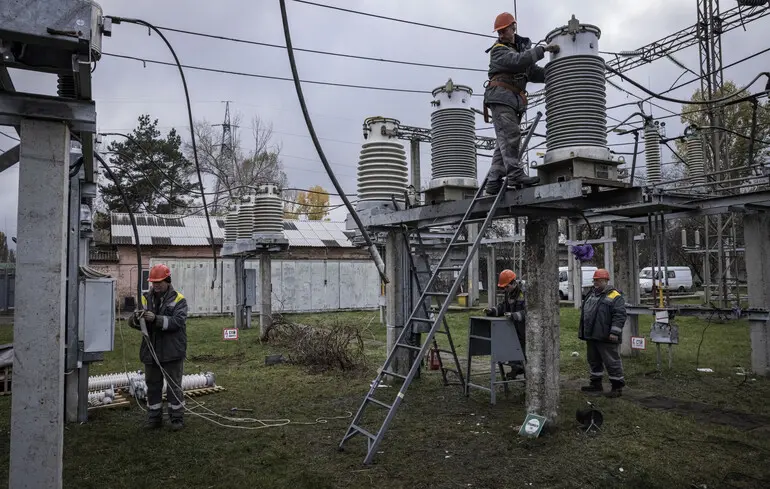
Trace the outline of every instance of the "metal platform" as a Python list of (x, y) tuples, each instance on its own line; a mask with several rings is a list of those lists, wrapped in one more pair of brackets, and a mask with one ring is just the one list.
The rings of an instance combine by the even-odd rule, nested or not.
[(609, 187), (631, 187), (626, 183), (619, 181), (617, 167), (625, 162), (583, 157), (573, 157), (549, 163), (540, 164), (534, 167), (537, 171), (538, 176), (543, 184), (549, 184), (578, 179), (582, 180), (584, 184)]

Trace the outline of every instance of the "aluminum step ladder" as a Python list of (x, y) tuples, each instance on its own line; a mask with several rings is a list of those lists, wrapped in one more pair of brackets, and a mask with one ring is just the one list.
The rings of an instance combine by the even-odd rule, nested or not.
[[(488, 178), (485, 178), (468, 207), (440, 260), (436, 269), (432, 271), (431, 275), (404, 327), (378, 373), (339, 445), (341, 451), (348, 440), (359, 434), (367, 438), (367, 453), (363, 464), (370, 464), (412, 381), (420, 368), (421, 362), (434, 342), (435, 334), (445, 334), (452, 340), (445, 318), (452, 300), (458, 291), (472, 260), (477, 252), (486, 231), (507, 191), (507, 177), (503, 180), (501, 188), (496, 195), (487, 196), (483, 195)], [(402, 382), (397, 394), (388, 403), (374, 397), (386, 376)], [(370, 406), (386, 411), (385, 418), (374, 433), (361, 426), (364, 415)], [(407, 350), (416, 355), (410, 355), (413, 360), (406, 376), (391, 370), (395, 357), (403, 350)], [(459, 272), (448, 292), (434, 290), (439, 274)], [(467, 249), (466, 259), (459, 268), (447, 265), (450, 256), (455, 249)], [(438, 311), (430, 320), (420, 316), (427, 299), (436, 300), (438, 307)], [(473, 241), (461, 238), (467, 225), (481, 223), (481, 227)], [(475, 218), (471, 217), (479, 203), (493, 201), (485, 218)], [(521, 146), (521, 157), (542, 115), (538, 112)], [(410, 338), (415, 332), (427, 332), (420, 346), (410, 344)], [(454, 348), (450, 342), (452, 353)]]

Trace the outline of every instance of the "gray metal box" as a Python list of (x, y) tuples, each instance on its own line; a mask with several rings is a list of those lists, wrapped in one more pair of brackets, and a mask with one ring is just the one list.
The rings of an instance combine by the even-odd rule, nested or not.
[(80, 283), (80, 337), (83, 342), (84, 353), (112, 351), (114, 346), (115, 308), (115, 278), (102, 278), (100, 279), (86, 279)]
[(257, 269), (248, 269), (248, 268), (244, 270), (245, 274), (245, 288), (245, 306), (254, 307), (257, 303)]

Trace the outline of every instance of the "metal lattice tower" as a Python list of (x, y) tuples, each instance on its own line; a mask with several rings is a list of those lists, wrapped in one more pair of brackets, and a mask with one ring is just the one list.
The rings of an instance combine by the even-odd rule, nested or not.
[[(229, 160), (231, 161), (235, 159), (234, 140), (232, 131), (233, 127), (238, 127), (231, 124), (231, 120), (229, 107), (230, 101), (224, 101), (225, 105), (225, 114), (222, 124), (215, 124), (214, 126), (221, 126), (222, 128), (219, 156), (220, 160)], [(217, 178), (215, 189), (216, 194), (214, 199), (212, 212), (215, 214), (219, 211), (220, 201), (221, 181)]]

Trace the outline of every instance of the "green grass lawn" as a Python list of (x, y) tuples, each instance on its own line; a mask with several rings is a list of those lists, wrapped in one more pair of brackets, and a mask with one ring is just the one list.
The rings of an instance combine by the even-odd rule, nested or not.
[[(507, 398), (500, 394), (496, 406), (489, 406), (488, 396), (479, 390), (466, 399), (457, 386), (444, 387), (436, 373), (426, 373), (412, 385), (371, 467), (362, 466), (366, 441), (359, 436), (348, 442), (344, 453), (336, 450), (349, 419), (330, 419), (325, 423), (312, 423), (319, 417), (334, 418), (356, 410), (385, 354), (385, 330), (376, 312), (295, 315), (291, 320), (322, 327), (336, 322), (359, 325), (367, 342), (370, 365), (365, 374), (308, 373), (308, 368), (290, 365), (264, 366), (265, 356), (282, 350), (258, 343), (258, 330), (243, 331), (239, 341), (222, 341), (222, 328), (233, 324), (231, 319), (191, 319), (188, 324), (189, 346), (186, 373), (213, 371), (226, 392), (195, 398), (207, 408), (224, 415), (233, 407), (254, 409), (247, 415), (263, 419), (289, 418), (295, 424), (261, 429), (223, 428), (188, 414), (184, 432), (142, 430), (143, 414), (139, 406), (93, 411), (87, 425), (69, 424), (65, 432), (65, 487), (111, 489), (143, 487), (204, 488), (505, 488), (512, 487), (567, 488), (601, 487), (666, 488), (770, 487), (770, 426), (751, 430), (717, 423), (703, 405), (770, 418), (770, 380), (737, 377), (734, 367), (751, 365), (747, 323), (710, 323), (701, 347), (699, 365), (715, 370), (707, 375), (696, 372), (696, 354), (706, 322), (686, 318), (680, 320), (681, 344), (675, 347), (672, 369), (655, 374), (655, 354), (652, 348), (625, 362), (629, 387), (623, 399), (588, 398), (578, 390), (586, 374), (584, 344), (577, 339), (577, 310), (564, 308), (561, 312), (561, 368), (563, 379), (559, 425), (555, 432), (536, 440), (521, 439), (515, 431), (525, 417), (523, 389), (516, 386)], [(119, 323), (114, 351), (91, 370), (95, 374), (138, 369), (139, 333)], [(605, 422), (601, 435), (588, 437), (578, 430), (574, 413), (590, 399), (604, 412)], [(0, 395), (0, 487), (7, 485), (11, 397)], [(449, 320), (461, 356), (466, 354), (468, 313), (452, 313)], [(689, 402), (686, 409), (651, 409), (639, 401), (654, 395)], [(0, 344), (12, 340), (12, 326), (0, 323)], [(748, 414), (736, 414), (735, 421), (749, 419)], [(641, 330), (649, 332), (648, 319)]]

